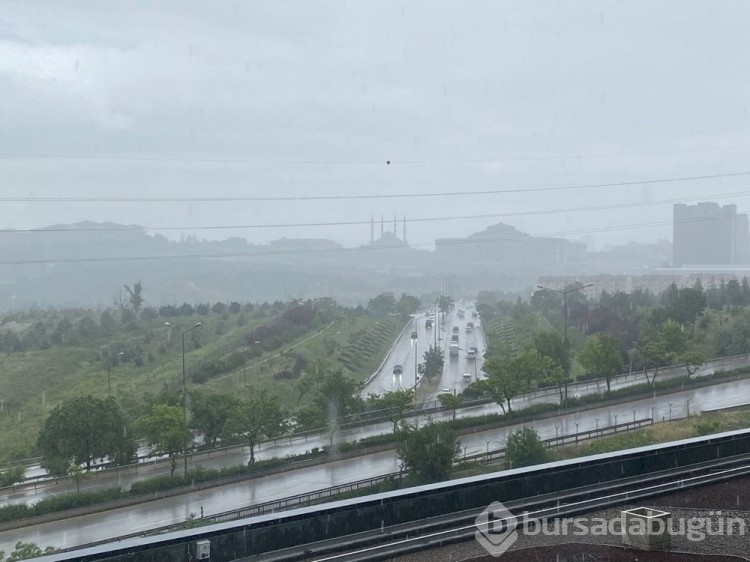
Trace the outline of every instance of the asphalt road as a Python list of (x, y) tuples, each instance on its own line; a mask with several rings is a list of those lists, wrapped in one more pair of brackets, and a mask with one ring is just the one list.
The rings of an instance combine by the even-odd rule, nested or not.
[[(42, 546), (70, 547), (100, 540), (113, 539), (120, 535), (183, 521), (191, 513), (199, 514), (202, 506), (205, 516), (289, 496), (398, 471), (398, 464), (393, 450), (368, 456), (339, 461), (198, 492), (190, 493), (163, 500), (76, 518), (0, 533), (0, 550), (11, 551), (16, 540), (30, 541)], [(651, 416), (660, 419), (684, 417), (689, 409), (692, 416), (701, 411), (746, 404), (750, 395), (750, 381), (737, 381), (677, 393), (655, 399), (651, 398), (621, 405), (568, 414), (533, 423), (542, 438), (588, 430)], [(507, 434), (521, 426), (511, 426), (461, 437), (462, 453), (468, 454), (503, 447)], [(478, 407), (462, 414), (477, 413), (483, 409)]]
[[(429, 346), (437, 346), (443, 351), (445, 359), (444, 367), (437, 392), (428, 394), (423, 400), (428, 401), (435, 400), (438, 393), (444, 389), (460, 393), (477, 377), (481, 376), (484, 355), (486, 344), (479, 318), (472, 318), (473, 305), (459, 300), (450, 313), (445, 316), (445, 322), (435, 323), (435, 317), (421, 313), (413, 316), (410, 324), (395, 343), (382, 367), (362, 391), (362, 396), (366, 398), (370, 394), (381, 395), (385, 393), (401, 389), (413, 389), (415, 382), (415, 356), (418, 363), (423, 362), (423, 355)], [(450, 356), (448, 346), (450, 342), (454, 327), (459, 328), (459, 356)], [(467, 353), (470, 347), (477, 347), (478, 351), (476, 360), (467, 360)], [(476, 326), (470, 333), (466, 331), (468, 322), (473, 322)], [(426, 328), (427, 318), (433, 318), (433, 326), (430, 330)], [(397, 365), (401, 366), (401, 375), (395, 374), (394, 369)], [(458, 310), (465, 310), (464, 318), (459, 318)], [(471, 374), (471, 380), (464, 380), (464, 374)], [(417, 333), (416, 340), (412, 339), (413, 332)]]

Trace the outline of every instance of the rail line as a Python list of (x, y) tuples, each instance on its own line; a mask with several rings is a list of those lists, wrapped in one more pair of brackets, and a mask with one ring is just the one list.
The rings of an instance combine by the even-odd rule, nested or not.
[[(750, 474), (750, 454), (660, 472), (644, 477), (636, 477), (515, 501), (505, 502), (505, 507), (528, 520), (569, 516), (607, 508), (636, 500), (703, 485), (715, 483)], [(382, 529), (377, 532), (369, 532), (274, 552), (263, 555), (238, 559), (234, 562), (262, 561), (267, 562), (282, 562), (301, 559), (319, 562), (368, 562), (388, 559), (392, 557), (456, 542), (473, 539), (478, 528), (474, 521), (482, 510), (470, 510), (414, 524), (401, 525)], [(519, 526), (524, 523), (520, 517), (505, 520), (507, 524)]]

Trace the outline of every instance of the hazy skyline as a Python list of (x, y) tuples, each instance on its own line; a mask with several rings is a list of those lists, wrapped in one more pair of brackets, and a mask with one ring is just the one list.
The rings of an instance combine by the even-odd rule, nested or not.
[[(350, 247), (369, 241), (371, 216), (384, 218), (386, 230), (406, 215), (408, 241), (423, 246), (440, 237), (467, 236), (501, 220), (533, 235), (594, 236), (599, 245), (671, 239), (672, 202), (716, 201), (750, 211), (749, 175), (687, 181), (613, 186), (618, 183), (745, 173), (750, 149), (747, 112), (750, 6), (743, 2), (580, 2), (317, 1), (291, 2), (144, 2), (0, 2), (0, 202), (4, 210), (0, 228), (26, 229), (87, 220), (142, 225), (176, 239), (182, 234), (212, 239), (240, 236), (255, 244), (283, 237), (329, 238)], [(42, 198), (291, 198), (339, 195), (364, 197), (346, 200), (53, 202)], [(268, 228), (263, 225), (341, 222), (363, 221), (362, 225)], [(537, 188), (611, 184), (606, 187), (533, 191)], [(461, 195), (470, 191), (507, 191), (482, 195)]]

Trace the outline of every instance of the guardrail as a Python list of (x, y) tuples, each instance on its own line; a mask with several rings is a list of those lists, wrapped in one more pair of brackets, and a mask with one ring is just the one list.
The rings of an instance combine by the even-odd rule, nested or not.
[[(264, 441), (260, 446), (269, 443), (277, 444), (288, 440), (290, 444), (296, 440), (302, 439), (306, 440), (310, 437), (330, 433), (330, 428), (320, 428), (301, 432), (293, 433), (288, 435)], [(750, 361), (750, 354), (740, 354), (712, 359), (705, 362), (704, 366), (722, 366), (743, 360)], [(338, 428), (339, 430), (348, 429), (368, 424), (388, 421), (386, 416), (361, 419), (363, 414), (357, 414), (360, 419), (342, 423)], [(519, 395), (516, 399), (531, 398), (552, 393), (558, 393), (558, 388), (553, 386), (539, 388)], [(417, 416), (442, 409), (437, 402), (425, 409), (425, 403), (406, 413), (403, 417), (410, 417)], [(208, 456), (225, 453), (243, 447), (242, 445), (232, 445), (223, 448), (193, 452), (190, 457), (204, 454)], [(584, 387), (606, 384), (606, 378), (596, 378), (569, 384), (568, 390)], [(163, 457), (146, 456), (139, 458), (140, 463), (115, 467), (119, 469), (127, 469), (144, 463), (164, 461)], [(612, 382), (643, 377), (643, 371), (624, 373), (612, 378)], [(491, 399), (479, 399), (462, 403), (459, 409), (491, 403)], [(15, 461), (0, 467), (0, 471), (22, 463), (37, 462), (40, 458)], [(26, 478), (24, 482), (39, 482), (51, 479), (47, 474)], [(664, 369), (671, 371), (685, 369), (685, 365), (675, 365)], [(113, 470), (105, 464), (97, 466), (106, 470)], [(55, 484), (60, 480), (68, 477), (59, 477), (52, 480)], [(410, 325), (408, 321), (400, 334)], [(675, 375), (672, 371), (662, 375)], [(101, 470), (93, 473), (98, 475)]]
[[(403, 472), (394, 472), (383, 475), (323, 489), (311, 493), (301, 494), (209, 516), (203, 517), (203, 521), (219, 522), (266, 514), (300, 507), (345, 493), (371, 487), (390, 479), (403, 477)], [(652, 418), (644, 418), (638, 420), (570, 434), (548, 439), (541, 441), (550, 449), (625, 431), (631, 431), (653, 423)], [(458, 462), (477, 461), (488, 464), (505, 458), (506, 448), (494, 450), (461, 457)], [(163, 528), (168, 529), (173, 526)]]

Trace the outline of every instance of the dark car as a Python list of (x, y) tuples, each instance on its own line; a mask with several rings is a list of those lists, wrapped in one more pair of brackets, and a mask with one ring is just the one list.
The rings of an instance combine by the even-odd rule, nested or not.
[(393, 374), (397, 375), (401, 375), (403, 371), (403, 366), (399, 364), (395, 364), (393, 368)]

